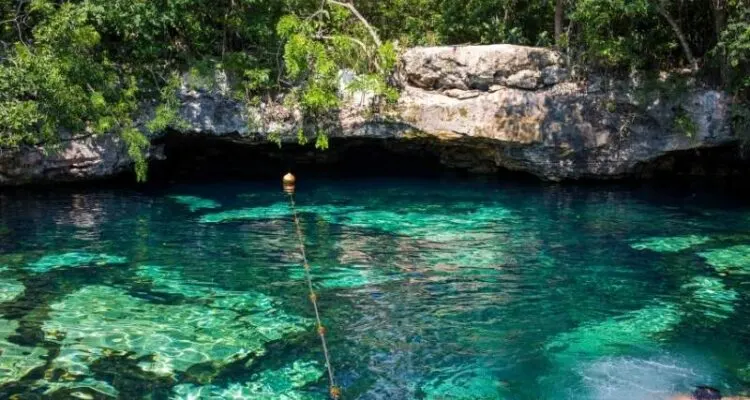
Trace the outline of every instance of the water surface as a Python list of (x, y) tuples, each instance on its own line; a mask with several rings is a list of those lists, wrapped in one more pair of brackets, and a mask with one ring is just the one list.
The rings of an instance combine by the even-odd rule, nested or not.
[[(681, 192), (613, 187), (590, 187), (448, 180), (367, 179), (363, 180), (306, 180), (299, 188), (297, 200), (336, 375), (347, 399), (661, 399), (699, 384), (711, 384), (728, 393), (741, 393), (750, 383), (750, 229), (750, 206), (711, 192)], [(327, 383), (286, 200), (277, 184), (230, 182), (213, 184), (174, 185), (157, 189), (0, 191), (0, 399), (16, 394), (54, 398), (253, 399), (325, 399)]]

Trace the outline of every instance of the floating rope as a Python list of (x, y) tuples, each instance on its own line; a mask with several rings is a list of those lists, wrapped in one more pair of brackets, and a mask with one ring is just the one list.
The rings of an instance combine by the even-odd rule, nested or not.
[(283, 185), (284, 191), (289, 197), (290, 207), (295, 225), (297, 237), (299, 242), (299, 250), (302, 257), (306, 280), (309, 291), (309, 297), (314, 309), (316, 320), (318, 334), (320, 338), (327, 369), (329, 381), (329, 393), (332, 399), (336, 400), (340, 399), (341, 393), (341, 389), (335, 385), (334, 375), (326, 340), (326, 329), (321, 321), (319, 309), (317, 301), (318, 297), (313, 287), (310, 266), (307, 259), (302, 230), (298, 215), (296, 209), (294, 197), (295, 187), (295, 177), (290, 173), (283, 177)]

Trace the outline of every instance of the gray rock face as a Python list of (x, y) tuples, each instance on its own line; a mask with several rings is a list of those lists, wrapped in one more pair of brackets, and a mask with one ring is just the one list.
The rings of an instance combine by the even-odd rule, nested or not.
[(405, 52), (401, 59), (402, 71), (407, 85), (429, 90), (459, 89), (463, 90), (476, 89), (485, 90), (494, 84), (527, 89), (534, 89), (538, 84), (543, 70), (549, 66), (561, 66), (561, 57), (556, 53), (547, 49), (500, 44), (487, 46), (457, 46), (413, 48)]
[(129, 169), (132, 165), (132, 161), (127, 154), (127, 149), (123, 142), (117, 137), (89, 137), (67, 139), (58, 145), (50, 148), (44, 148), (37, 146), (24, 148), (18, 151), (0, 151), (0, 185), (17, 185), (21, 184), (85, 180), (109, 177)]
[[(584, 178), (615, 178), (625, 176), (635, 171), (636, 167), (672, 152), (725, 145), (735, 142), (728, 125), (729, 97), (723, 93), (709, 90), (694, 90), (678, 101), (655, 100), (641, 104), (631, 100), (627, 92), (617, 93), (605, 91), (587, 93), (583, 86), (567, 82), (539, 91), (508, 88), (461, 100), (437, 92), (406, 86), (400, 102), (400, 116), (417, 131), (449, 139), (456, 145), (471, 142), (480, 147), (475, 157), (467, 157), (465, 152), (454, 152), (461, 157), (455, 158), (450, 150), (441, 154), (444, 164), (485, 172), (501, 168), (530, 172), (544, 179), (553, 180)], [(675, 128), (678, 109), (691, 120), (695, 128), (692, 136)]]
[[(638, 168), (673, 152), (729, 145), (737, 142), (729, 126), (729, 96), (721, 92), (696, 88), (673, 98), (643, 94), (637, 87), (619, 82), (606, 85), (594, 76), (587, 82), (571, 81), (561, 57), (552, 50), (508, 45), (412, 48), (403, 54), (398, 72), (403, 90), (397, 106), (374, 115), (368, 107), (371, 97), (364, 93), (346, 95), (346, 104), (334, 117), (329, 137), (345, 139), (354, 138), (388, 139), (411, 149), (416, 140), (440, 156), (445, 165), (485, 173), (508, 169), (528, 172), (549, 180), (588, 178), (606, 179), (627, 176)], [(272, 137), (285, 142), (296, 142), (298, 128), (303, 126), (301, 114), (275, 103), (267, 103), (251, 109), (224, 94), (224, 90), (189, 90), (183, 87), (181, 116), (184, 122), (173, 128), (187, 134), (226, 137), (239, 145), (265, 143)], [(89, 138), (65, 141), (59, 150), (44, 151), (36, 147), (0, 153), (0, 185), (101, 178), (126, 170), (132, 164), (122, 143), (114, 138)], [(690, 132), (681, 132), (676, 123), (676, 118), (689, 119)]]

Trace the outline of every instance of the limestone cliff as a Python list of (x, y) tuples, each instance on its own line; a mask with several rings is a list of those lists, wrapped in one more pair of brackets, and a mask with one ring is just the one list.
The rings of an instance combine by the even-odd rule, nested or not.
[[(403, 53), (396, 76), (402, 90), (397, 104), (373, 113), (366, 94), (347, 95), (346, 104), (333, 119), (328, 136), (342, 140), (362, 138), (408, 144), (418, 141), (421, 147), (439, 156), (443, 165), (484, 173), (507, 169), (528, 172), (548, 180), (625, 177), (669, 153), (737, 144), (729, 125), (729, 97), (722, 92), (690, 86), (677, 95), (666, 95), (640, 87), (638, 82), (610, 81), (593, 76), (585, 80), (571, 78), (561, 57), (551, 50), (509, 45), (413, 48)], [(298, 112), (269, 102), (251, 110), (232, 99), (220, 86), (210, 90), (191, 89), (186, 85), (181, 92), (183, 124), (175, 128), (184, 134), (218, 137), (243, 145), (267, 143), (271, 137), (294, 143), (303, 120)], [(47, 151), (32, 147), (0, 153), (0, 184), (81, 180), (107, 177), (129, 168), (131, 163), (117, 138), (72, 138)]]

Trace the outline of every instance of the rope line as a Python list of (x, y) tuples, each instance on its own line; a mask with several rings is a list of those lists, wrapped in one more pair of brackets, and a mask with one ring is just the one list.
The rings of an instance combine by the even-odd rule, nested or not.
[(320, 338), (327, 369), (329, 381), (329, 393), (334, 400), (340, 399), (340, 390), (335, 384), (333, 368), (331, 362), (325, 335), (326, 330), (321, 321), (319, 309), (317, 302), (318, 298), (313, 286), (309, 263), (307, 259), (302, 230), (295, 204), (293, 191), (289, 194), (290, 205), (295, 225), (297, 236), (299, 243), (299, 250), (302, 257), (306, 280), (309, 292), (309, 297), (314, 309), (318, 334)]

